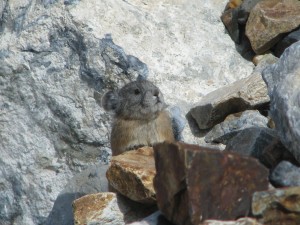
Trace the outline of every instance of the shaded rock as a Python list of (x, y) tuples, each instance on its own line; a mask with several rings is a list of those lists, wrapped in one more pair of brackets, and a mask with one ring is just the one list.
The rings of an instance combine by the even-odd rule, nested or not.
[(227, 30), (231, 38), (235, 43), (239, 44), (240, 42), (240, 32), (238, 22), (238, 8), (233, 8), (229, 7), (222, 13), (221, 18), (221, 19)]
[(227, 116), (225, 120), (221, 123), (216, 125), (212, 129), (205, 137), (205, 141), (207, 142), (211, 142), (227, 144), (227, 142), (241, 131), (244, 129), (252, 127), (267, 127), (268, 121), (269, 120), (258, 112), (260, 111), (248, 110), (241, 113), (238, 113)]
[(261, 76), (261, 71), (265, 68), (268, 63), (272, 63), (277, 60), (275, 58), (271, 59), (266, 59), (266, 61), (262, 62), (260, 66), (257, 66), (252, 74), (248, 77), (237, 81), (229, 85), (222, 88), (216, 90), (210, 93), (203, 97), (196, 107), (192, 108), (190, 111), (191, 116), (196, 120), (197, 124), (200, 129), (207, 129), (221, 122), (230, 114), (231, 114), (247, 110), (248, 109), (256, 109), (269, 102), (269, 97), (267, 94), (267, 88)]
[(300, 223), (300, 187), (291, 187), (289, 188), (280, 189), (268, 190), (270, 191), (254, 192), (252, 200), (252, 213), (257, 216), (263, 216), (263, 224), (272, 225), (289, 225), (287, 224), (295, 225)]
[(176, 224), (199, 224), (207, 219), (218, 219), (222, 220), (235, 219), (249, 213), (252, 193), (258, 190), (266, 190), (268, 187), (268, 171), (256, 159), (227, 152), (223, 153), (218, 150), (180, 143), (173, 144), (165, 143), (161, 143), (154, 146), (154, 152), (156, 169), (157, 173), (154, 179), (154, 185), (157, 197), (158, 206), (167, 219)]
[(244, 58), (251, 59), (254, 55), (249, 39), (245, 36), (245, 25), (251, 10), (260, 0), (246, 0), (242, 1), (238, 0), (236, 1), (232, 0), (234, 1), (229, 1), (225, 8), (224, 12), (222, 14), (221, 19), (227, 30), (232, 40), (237, 44), (238, 44), (238, 50)]
[(298, 29), (292, 32), (291, 32), (281, 40), (277, 43), (273, 50), (275, 55), (278, 57), (280, 57), (286, 48), (293, 44), (294, 43), (298, 41), (300, 41), (300, 28), (298, 28)]
[(243, 0), (242, 3), (239, 8), (238, 15), (238, 23), (241, 25), (246, 25), (246, 23), (248, 19), (249, 15), (251, 11), (258, 2), (263, 1), (261, 0)]
[(104, 192), (102, 193), (92, 194), (84, 196), (78, 199), (73, 202), (74, 220), (74, 224), (79, 225), (90, 225), (94, 224), (109, 225), (113, 224), (116, 225), (122, 225), (139, 220), (152, 213), (156, 210), (156, 208), (142, 205), (138, 203), (132, 201), (115, 193), (109, 192)]
[(74, 225), (74, 218), (72, 206), (72, 202), (77, 199), (85, 195), (93, 193), (102, 192), (108, 192), (108, 184), (107, 180), (105, 176), (106, 170), (107, 172), (108, 165), (94, 165), (96, 166), (91, 166), (78, 174), (71, 179), (68, 183), (64, 189), (58, 196), (54, 203), (53, 207), (46, 221), (45, 220), (45, 225), (51, 225), (55, 224), (66, 225)]
[(277, 63), (266, 68), (263, 73), (263, 77), (268, 86), (268, 91), (271, 100), (270, 113), (271, 116), (276, 125), (280, 138), (285, 147), (294, 155), (298, 162), (300, 162), (300, 153), (299, 149), (300, 143), (300, 103), (299, 99), (300, 95), (300, 88), (299, 90), (300, 82), (300, 66), (299, 62), (300, 54), (300, 42), (297, 42), (287, 48)]
[(235, 221), (221, 221), (213, 220), (209, 220), (203, 221), (205, 222), (200, 225), (263, 225), (255, 219), (253, 218), (241, 218)]
[(174, 224), (166, 220), (164, 216), (162, 215), (160, 211), (157, 211), (149, 216), (137, 222), (135, 222), (127, 225), (174, 225)]
[(282, 37), (282, 34), (292, 31), (300, 25), (300, 2), (297, 0), (264, 0), (255, 5), (250, 14), (246, 26), (246, 34), (250, 41), (253, 49), (258, 55), (266, 51), (276, 44)]
[(282, 161), (277, 165), (271, 173), (270, 177), (270, 181), (275, 185), (281, 187), (296, 186), (300, 186), (300, 169), (299, 167), (294, 165), (288, 161)]
[(153, 185), (153, 179), (155, 175), (155, 166), (153, 154), (153, 149), (150, 147), (144, 147), (137, 150), (128, 151), (122, 154), (117, 156), (113, 156), (111, 160), (111, 164), (106, 174), (109, 184), (120, 193), (132, 200), (143, 203), (154, 204), (156, 203), (155, 193)]
[(282, 144), (279, 137), (277, 132), (272, 129), (260, 127), (255, 127), (251, 128), (248, 128), (242, 131), (229, 141), (226, 146), (225, 151), (229, 151), (238, 153), (247, 156), (251, 156), (256, 158), (264, 165), (269, 168), (273, 168), (281, 161), (285, 159), (293, 159), (293, 156), (288, 151)]

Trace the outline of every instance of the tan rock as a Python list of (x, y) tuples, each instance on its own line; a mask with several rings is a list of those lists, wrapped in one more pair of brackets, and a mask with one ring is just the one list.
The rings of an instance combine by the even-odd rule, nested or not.
[(253, 49), (257, 54), (261, 54), (269, 49), (279, 41), (283, 34), (292, 31), (300, 25), (300, 1), (296, 0), (265, 0), (260, 2), (251, 10), (246, 26), (246, 33), (251, 43)]
[(253, 194), (252, 203), (252, 213), (257, 216), (263, 216), (263, 221), (265, 225), (296, 225), (300, 224), (300, 187), (290, 187), (292, 188), (273, 189), (273, 190), (257, 192)]
[(139, 220), (151, 214), (156, 208), (141, 205), (141, 204), (131, 201), (115, 193), (109, 192), (105, 192), (101, 193), (87, 195), (82, 197), (78, 199), (73, 202), (74, 222), (75, 225), (89, 225), (93, 224), (110, 225), (122, 225)]
[(143, 203), (152, 204), (156, 203), (155, 193), (153, 185), (153, 179), (155, 175), (155, 164), (153, 155), (153, 151), (152, 147), (144, 147), (136, 150), (128, 151), (120, 155), (112, 157), (110, 166), (106, 174), (109, 184), (118, 191), (118, 192), (132, 200)]

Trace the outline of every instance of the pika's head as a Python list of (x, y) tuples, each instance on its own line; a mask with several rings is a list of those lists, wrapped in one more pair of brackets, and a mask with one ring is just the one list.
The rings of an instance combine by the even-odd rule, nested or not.
[(107, 111), (114, 111), (117, 118), (137, 120), (151, 120), (156, 118), (160, 112), (166, 108), (163, 96), (159, 88), (149, 81), (145, 80), (140, 80), (129, 83), (123, 87), (118, 91), (110, 91), (106, 93), (102, 98), (101, 103), (103, 108)]

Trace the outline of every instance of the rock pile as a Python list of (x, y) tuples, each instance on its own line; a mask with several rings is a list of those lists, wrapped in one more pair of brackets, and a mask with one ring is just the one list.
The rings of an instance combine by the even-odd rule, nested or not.
[[(212, 144), (221, 142), (226, 145), (225, 151), (221, 151), (216, 148), (209, 148), (181, 143), (163, 143), (157, 144), (152, 148), (146, 148), (130, 151), (118, 156), (114, 156), (106, 177), (116, 193), (120, 193), (133, 201), (140, 202), (154, 211), (157, 204), (159, 211), (151, 215), (150, 209), (148, 217), (132, 224), (157, 224), (159, 220), (166, 224), (174, 224), (178, 225), (189, 224), (264, 224), (268, 225), (299, 224), (300, 218), (299, 206), (300, 202), (300, 187), (292, 187), (299, 185), (299, 167), (300, 163), (298, 150), (299, 130), (297, 120), (300, 107), (298, 99), (299, 95), (298, 82), (299, 75), (300, 41), (288, 48), (279, 60), (268, 55), (261, 59), (254, 73), (248, 78), (249, 82), (252, 76), (257, 76), (253, 85), (255, 88), (260, 77), (262, 91), (255, 92), (253, 88), (243, 92), (241, 86), (242, 82), (238, 81), (211, 94), (191, 110), (191, 114), (199, 128), (211, 128), (205, 139)], [(238, 96), (241, 102), (248, 102), (247, 107), (242, 107), (238, 104), (233, 104)], [(80, 198), (74, 205), (75, 212), (82, 207)], [(208, 109), (207, 104), (211, 108), (204, 114), (202, 108)], [(82, 220), (82, 216), (75, 221), (79, 225)], [(267, 87), (262, 80), (262, 75), (267, 82)], [(96, 220), (105, 225), (106, 220)], [(85, 223), (89, 224), (89, 220), (85, 217)], [(231, 91), (227, 96), (225, 90)], [(250, 105), (250, 101), (258, 103)], [(215, 100), (210, 103), (208, 99)], [(258, 96), (252, 93), (260, 93)], [(125, 212), (122, 218), (126, 218)]]
[(296, 0), (230, 0), (225, 9), (221, 17), (222, 20), (230, 36), (235, 43), (242, 46), (242, 54), (246, 57), (252, 58), (254, 54), (262, 54), (268, 51), (272, 51), (278, 58), (288, 46), (300, 40), (300, 2)]

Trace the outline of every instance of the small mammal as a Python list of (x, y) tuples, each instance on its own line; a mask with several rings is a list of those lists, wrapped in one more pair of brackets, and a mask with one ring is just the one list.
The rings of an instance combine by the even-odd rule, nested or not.
[(101, 101), (102, 107), (107, 111), (113, 111), (115, 115), (112, 127), (111, 136), (111, 147), (113, 156), (118, 155), (128, 150), (141, 146), (150, 146), (156, 143), (166, 141), (175, 141), (170, 114), (165, 110), (167, 106), (164, 101), (163, 96), (159, 88), (149, 81), (145, 80), (139, 80), (127, 84), (118, 91), (112, 91), (106, 92)]

